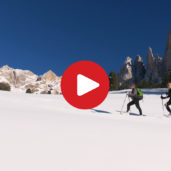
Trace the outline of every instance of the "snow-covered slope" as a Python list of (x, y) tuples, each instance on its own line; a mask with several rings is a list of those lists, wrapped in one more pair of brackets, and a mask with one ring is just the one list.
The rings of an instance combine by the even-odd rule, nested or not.
[(121, 108), (125, 95), (123, 91), (110, 93), (104, 103), (95, 109), (89, 110), (79, 110), (68, 105), (61, 95), (43, 95), (25, 94), (10, 92), (0, 92), (0, 166), (0, 170), (5, 171), (116, 171), (171, 171), (170, 161), (171, 151), (171, 118), (162, 117), (162, 109), (159, 90), (147, 90), (144, 98), (144, 102), (140, 102), (146, 116), (136, 116), (137, 110), (132, 107), (132, 115), (125, 114), (121, 115), (117, 111)]

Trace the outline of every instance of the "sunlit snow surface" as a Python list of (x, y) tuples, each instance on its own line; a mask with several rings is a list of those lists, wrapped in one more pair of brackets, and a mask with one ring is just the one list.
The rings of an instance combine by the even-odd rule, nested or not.
[(162, 113), (162, 105), (160, 97), (160, 92), (165, 90), (158, 90), (145, 90), (144, 100), (140, 103), (142, 107), (144, 116), (137, 116), (138, 113), (135, 107), (131, 108), (132, 115), (126, 114), (120, 115), (119, 111), (121, 108), (125, 95), (124, 91), (110, 93), (104, 103), (92, 110), (80, 110), (72, 107), (63, 99), (62, 95), (46, 95), (26, 94), (10, 92), (0, 92), (0, 170), (5, 171), (171, 171), (171, 118), (164, 117)]

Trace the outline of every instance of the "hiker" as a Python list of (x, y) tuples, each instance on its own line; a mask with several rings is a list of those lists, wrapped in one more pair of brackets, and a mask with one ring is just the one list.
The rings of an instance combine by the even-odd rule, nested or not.
[(169, 106), (170, 104), (171, 106), (171, 83), (168, 83), (168, 93), (167, 91), (165, 98), (162, 94), (161, 97), (161, 99), (165, 99), (170, 98), (168, 102), (165, 104), (166, 108), (170, 115), (171, 115), (171, 110)]
[(131, 87), (132, 91), (128, 93), (128, 97), (129, 97), (133, 100), (127, 104), (127, 112), (129, 112), (131, 106), (134, 105), (136, 106), (139, 111), (139, 114), (142, 115), (142, 110), (139, 104), (139, 101), (143, 99), (143, 94), (141, 90), (142, 89), (136, 88), (135, 84), (134, 83)]

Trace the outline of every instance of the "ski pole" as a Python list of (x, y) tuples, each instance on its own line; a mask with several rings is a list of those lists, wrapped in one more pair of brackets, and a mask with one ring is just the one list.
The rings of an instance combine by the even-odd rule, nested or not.
[(126, 95), (123, 103), (120, 114), (122, 114), (123, 110), (123, 108), (125, 104), (127, 97), (127, 93)]

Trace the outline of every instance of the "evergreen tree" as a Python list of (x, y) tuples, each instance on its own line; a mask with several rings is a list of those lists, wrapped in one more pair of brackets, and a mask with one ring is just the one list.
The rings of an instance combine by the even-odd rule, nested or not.
[(151, 82), (150, 82), (148, 87), (151, 88), (156, 88), (156, 87), (155, 83)]
[(148, 88), (148, 84), (146, 80), (144, 79), (141, 84), (141, 88)]
[(117, 75), (113, 70), (109, 75), (110, 88), (111, 92), (113, 90), (118, 90), (118, 79)]
[(171, 74), (167, 73), (165, 73), (163, 77), (161, 87), (163, 88), (167, 87), (167, 85), (170, 81), (171, 83)]

